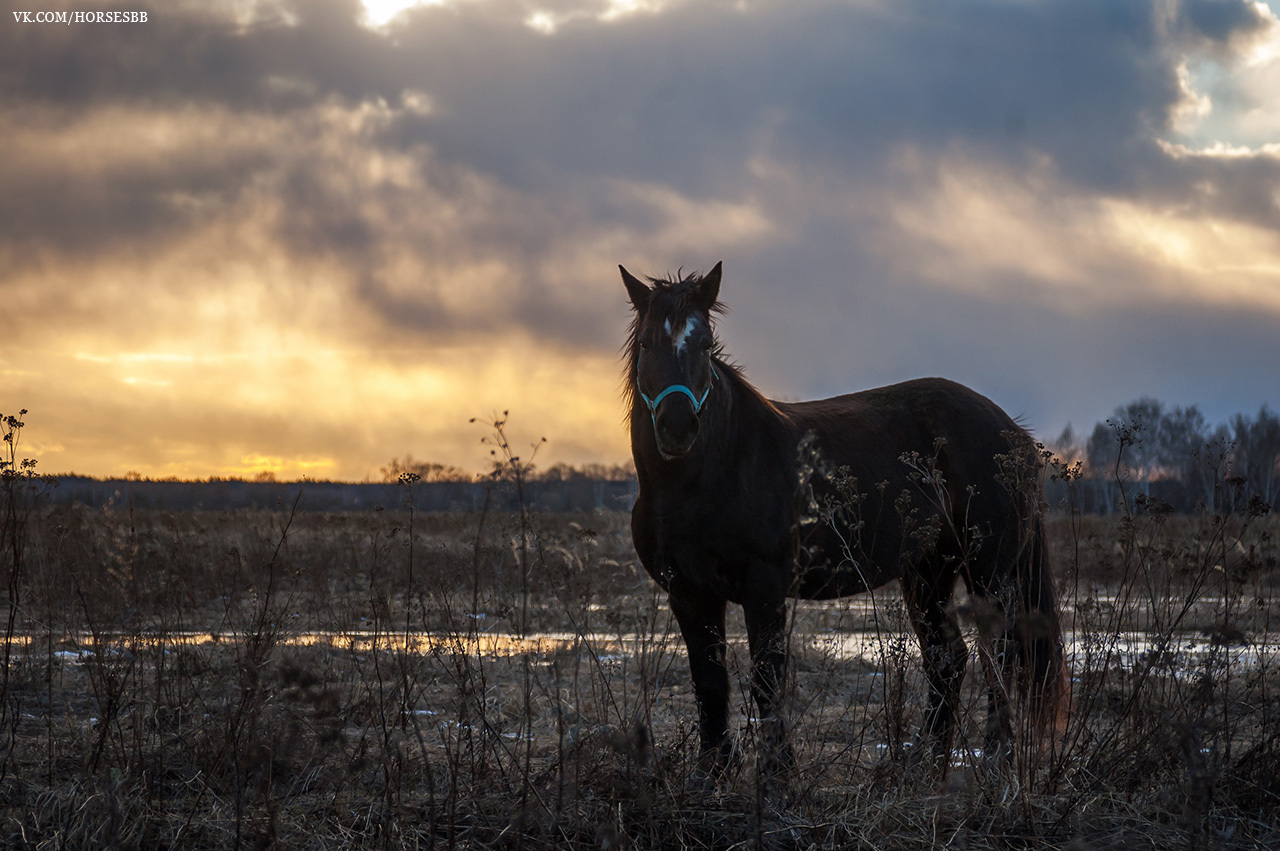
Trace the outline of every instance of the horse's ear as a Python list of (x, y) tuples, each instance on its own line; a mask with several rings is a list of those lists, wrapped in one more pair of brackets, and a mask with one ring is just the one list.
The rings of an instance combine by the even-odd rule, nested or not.
[(626, 270), (624, 266), (618, 265), (631, 301), (637, 312), (643, 314), (647, 309), (650, 299), (651, 291), (649, 287)]
[(718, 261), (710, 272), (703, 276), (699, 283), (699, 294), (702, 307), (709, 312), (718, 299), (722, 273), (722, 261)]

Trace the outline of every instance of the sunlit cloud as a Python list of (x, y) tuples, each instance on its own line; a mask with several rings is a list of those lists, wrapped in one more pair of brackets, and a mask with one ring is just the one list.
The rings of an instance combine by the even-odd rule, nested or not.
[(1213, 105), (1209, 96), (1196, 90), (1188, 67), (1188, 63), (1185, 59), (1177, 65), (1177, 76), (1180, 98), (1173, 108), (1172, 121), (1172, 130), (1185, 136), (1193, 134), (1213, 111)]
[[(1195, 147), (1208, 147), (1216, 144), (1256, 146), (1274, 138), (1280, 127), (1280, 19), (1266, 3), (1252, 2), (1237, 5), (1221, 4), (1215, 8), (1221, 13), (1230, 13), (1234, 7), (1242, 17), (1251, 19), (1251, 26), (1226, 38), (1194, 39), (1183, 43), (1176, 71), (1181, 99), (1173, 108), (1171, 130)], [(1229, 104), (1229, 108), (1213, 110), (1214, 100)], [(1178, 8), (1172, 4), (1164, 9)]]
[(524, 25), (545, 36), (555, 35), (562, 27), (577, 22), (609, 23), (623, 21), (637, 16), (656, 15), (676, 4), (673, 0), (605, 0), (605, 2), (589, 2), (578, 5), (561, 3), (558, 7), (535, 9), (524, 18)]
[(685, 256), (693, 253), (722, 251), (729, 248), (755, 244), (775, 238), (776, 226), (759, 204), (748, 201), (691, 198), (669, 187), (659, 185), (619, 182), (612, 189), (623, 202), (648, 211), (659, 224), (649, 238), (655, 243), (654, 247), (669, 256)]
[(1185, 160), (1197, 158), (1214, 159), (1246, 159), (1260, 156), (1271, 158), (1280, 159), (1280, 143), (1265, 143), (1256, 147), (1239, 144), (1231, 144), (1219, 141), (1202, 148), (1194, 149), (1186, 145), (1170, 143), (1160, 139), (1159, 145), (1174, 159)]
[(1280, 314), (1280, 240), (1272, 228), (1129, 199), (1080, 195), (1059, 181), (1047, 163), (1026, 173), (961, 161), (933, 165), (932, 186), (921, 185), (919, 193), (892, 204), (894, 220), (917, 246), (931, 250), (912, 254), (895, 243), (896, 260), (944, 286), (991, 294), (1007, 294), (1010, 280), (1016, 280), (1021, 294), (1074, 310), (1085, 304), (1095, 311), (1118, 305), (1141, 305), (1159, 301), (1177, 301)]
[[(1147, 261), (1153, 266), (1154, 291), (1160, 295), (1249, 310), (1264, 310), (1280, 316), (1280, 246), (1273, 231), (1242, 223), (1202, 216), (1187, 216), (1173, 210), (1152, 209), (1128, 203), (1103, 204), (1105, 230), (1115, 241), (1114, 250), (1126, 252), (1136, 264)], [(1142, 297), (1140, 288), (1133, 296)]]
[[(1047, 163), (1030, 172), (1012, 172), (963, 162), (928, 165), (929, 174), (919, 174), (918, 192), (901, 194), (891, 205), (893, 219), (904, 235), (921, 247), (933, 246), (934, 252), (914, 255), (895, 246), (902, 263), (918, 263), (918, 271), (947, 286), (994, 287), (1006, 274), (1019, 273), (1050, 286), (1084, 278), (1078, 245), (1062, 227), (1062, 220), (1078, 219), (1075, 202), (1062, 196)], [(908, 150), (900, 160), (905, 171), (917, 171), (925, 166)]]
[(599, 16), (602, 21), (611, 21), (622, 20), (633, 15), (650, 14), (657, 14), (674, 4), (672, 0), (608, 0)]
[(373, 28), (383, 27), (393, 22), (397, 17), (410, 10), (432, 6), (445, 5), (451, 2), (465, 2), (469, 0), (361, 0), (362, 15), (361, 20), (364, 25)]

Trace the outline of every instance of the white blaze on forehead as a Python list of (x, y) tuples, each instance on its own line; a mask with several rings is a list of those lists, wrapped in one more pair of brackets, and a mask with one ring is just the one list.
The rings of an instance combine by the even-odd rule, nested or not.
[(699, 321), (696, 316), (690, 316), (686, 320), (683, 326), (673, 334), (671, 321), (669, 318), (664, 321), (664, 329), (671, 338), (676, 352), (678, 354), (682, 353), (687, 343), (689, 338), (698, 327)]

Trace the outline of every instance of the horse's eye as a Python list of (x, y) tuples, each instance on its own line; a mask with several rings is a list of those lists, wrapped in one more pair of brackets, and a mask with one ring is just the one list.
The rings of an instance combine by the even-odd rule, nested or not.
[(643, 341), (639, 341), (639, 348), (642, 350), (647, 350), (648, 348), (647, 343)]

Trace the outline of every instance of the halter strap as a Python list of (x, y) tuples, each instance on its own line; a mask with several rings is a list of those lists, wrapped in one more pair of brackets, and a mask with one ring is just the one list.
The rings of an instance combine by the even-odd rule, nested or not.
[[(651, 416), (656, 418), (656, 407), (668, 396), (674, 393), (682, 393), (688, 396), (694, 407), (695, 412), (699, 414), (709, 394), (711, 387), (711, 382), (700, 398), (696, 396), (692, 390), (684, 384), (676, 384), (670, 385), (660, 392), (655, 398), (651, 399), (641, 391), (637, 379), (637, 390), (651, 413)], [(713, 364), (711, 370), (713, 380), (719, 377)]]

